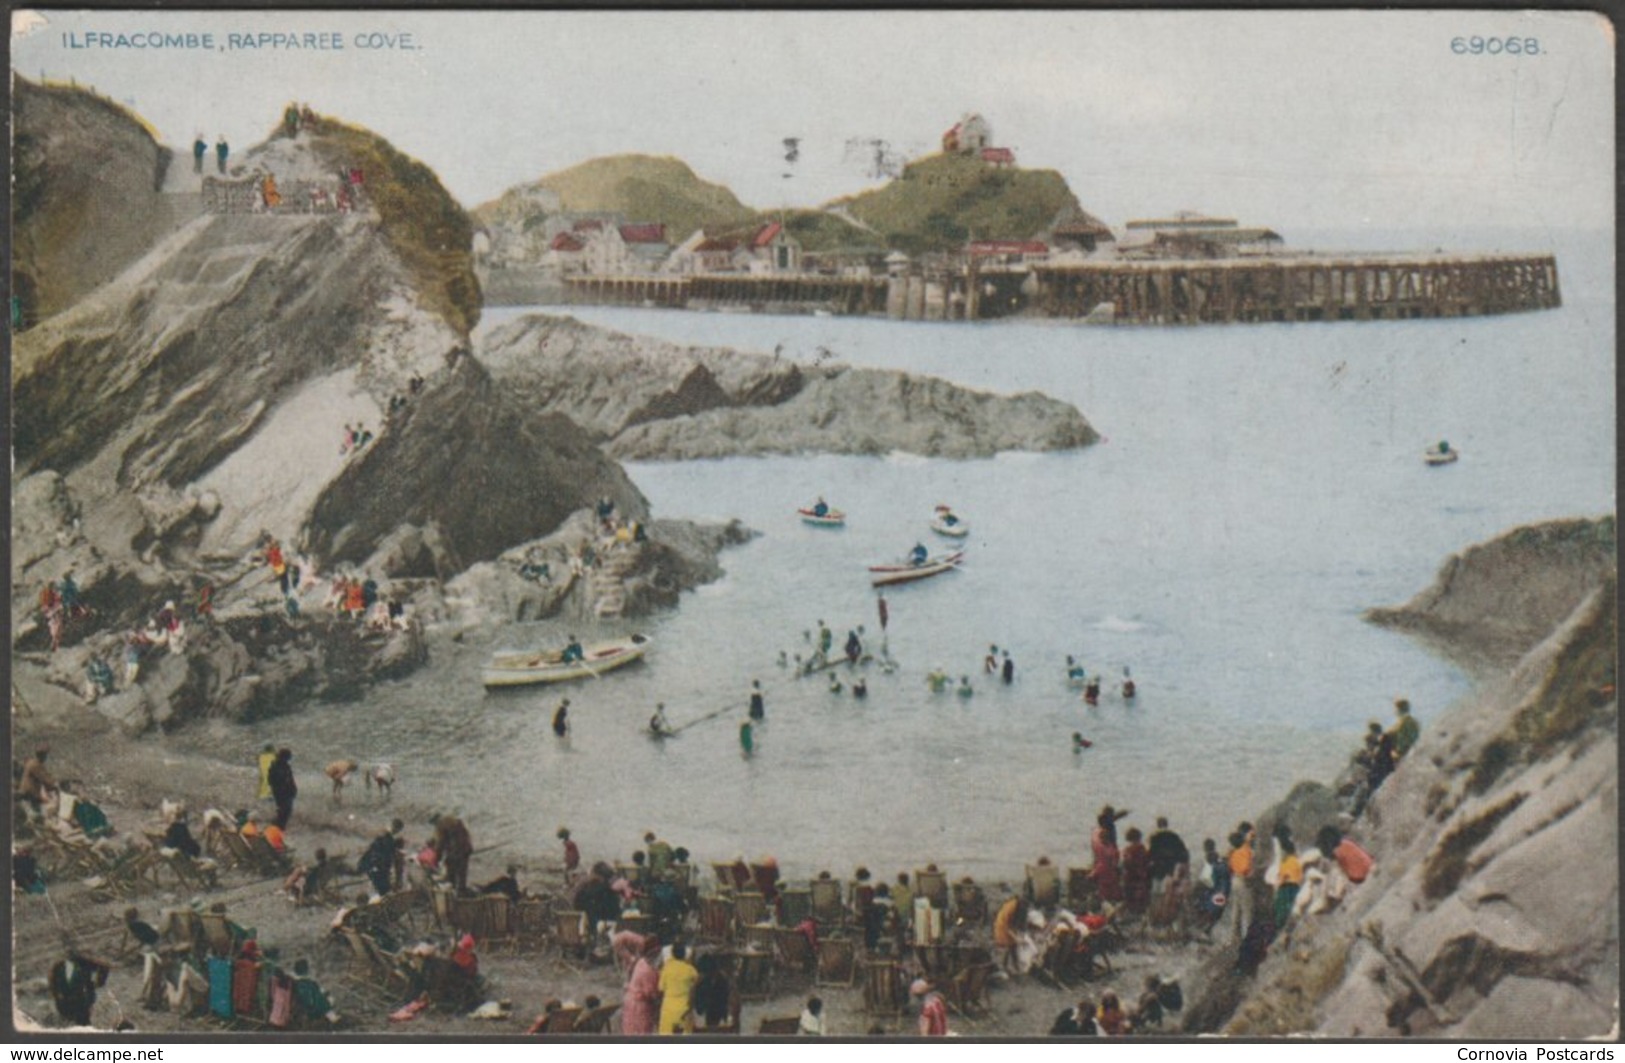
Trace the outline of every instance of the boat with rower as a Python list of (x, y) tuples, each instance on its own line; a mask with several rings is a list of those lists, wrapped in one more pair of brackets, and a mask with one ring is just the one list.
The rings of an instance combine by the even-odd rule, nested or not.
[(869, 566), (872, 587), (887, 586), (917, 581), (937, 575), (955, 568), (963, 558), (965, 551), (955, 551), (948, 554), (929, 556), (921, 561)]
[(483, 685), (488, 688), (554, 683), (599, 676), (606, 672), (628, 665), (642, 658), (652, 638), (643, 634), (634, 634), (624, 639), (611, 640), (583, 647), (581, 658), (566, 661), (562, 650), (524, 652), (518, 651), (503, 651), (494, 654), (482, 673)]
[(824, 506), (821, 513), (817, 507), (798, 508), (797, 512), (803, 521), (810, 525), (822, 527), (843, 527), (845, 522), (845, 515), (843, 511)]

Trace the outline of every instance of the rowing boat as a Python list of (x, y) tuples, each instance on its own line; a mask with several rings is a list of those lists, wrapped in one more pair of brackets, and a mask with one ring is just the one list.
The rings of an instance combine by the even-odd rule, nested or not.
[(1453, 463), (1458, 460), (1458, 452), (1454, 450), (1443, 451), (1432, 450), (1425, 452), (1424, 459), (1428, 466), (1439, 466)]
[(969, 535), (969, 525), (961, 521), (949, 524), (939, 518), (933, 520), (930, 526), (933, 531), (944, 536), (955, 538), (963, 538)]
[(931, 577), (956, 567), (964, 555), (964, 551), (956, 551), (950, 554), (928, 557), (924, 562), (869, 566), (872, 586), (885, 586), (911, 582)]
[(808, 508), (802, 508), (797, 511), (803, 521), (808, 524), (823, 527), (839, 527), (844, 526), (845, 518), (844, 512), (830, 508), (825, 514), (820, 515)]
[(483, 685), (488, 688), (551, 683), (594, 677), (632, 663), (642, 658), (648, 647), (650, 636), (635, 634), (626, 639), (599, 643), (584, 648), (582, 660), (563, 662), (562, 651), (516, 652), (495, 653), (482, 673)]

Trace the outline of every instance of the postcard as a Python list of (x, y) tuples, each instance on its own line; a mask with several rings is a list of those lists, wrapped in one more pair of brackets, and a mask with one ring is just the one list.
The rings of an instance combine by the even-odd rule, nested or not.
[(99, 10), (12, 12), (12, 1030), (42, 1042), (115, 1029), (158, 1041), (290, 1032), (317, 1043), (535, 1035), (1036, 1039), (1080, 1036), (1589, 1041), (1619, 1029), (1614, 26), (1589, 11)]

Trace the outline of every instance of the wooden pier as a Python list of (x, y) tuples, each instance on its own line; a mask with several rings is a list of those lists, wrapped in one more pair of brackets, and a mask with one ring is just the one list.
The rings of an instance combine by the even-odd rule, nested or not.
[(1044, 317), (1085, 318), (1106, 306), (1111, 309), (1094, 315), (1121, 324), (1164, 324), (1376, 320), (1492, 315), (1553, 308), (1562, 305), (1555, 259), (1552, 255), (1434, 255), (1260, 257), (1256, 259), (1085, 263), (1033, 266), (1038, 290), (1028, 310)]
[(1074, 262), (977, 269), (973, 263), (896, 272), (887, 277), (841, 277), (809, 274), (589, 275), (563, 278), (567, 302), (777, 313), (816, 312), (843, 315), (881, 314), (903, 320), (984, 320), (1021, 316), (1088, 320), (1100, 323), (1169, 325), (1247, 322), (1357, 321), (1494, 315), (1554, 308), (1562, 305), (1556, 263), (1553, 255), (1433, 254), (1400, 255), (1306, 254), (1214, 259)]
[(637, 305), (699, 309), (741, 308), (771, 312), (821, 311), (841, 315), (864, 315), (885, 309), (886, 282), (884, 278), (842, 277), (807, 274), (701, 274), (689, 276), (640, 275), (566, 277), (564, 282), (569, 303)]

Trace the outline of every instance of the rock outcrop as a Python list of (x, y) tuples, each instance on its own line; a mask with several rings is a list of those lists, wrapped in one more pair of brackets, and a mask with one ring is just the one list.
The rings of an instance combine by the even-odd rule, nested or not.
[[(1460, 1039), (1595, 1038), (1617, 1035), (1619, 994), (1618, 908), (1617, 596), (1613, 517), (1521, 528), (1448, 561), (1433, 587), (1401, 610), (1380, 613), (1386, 623), (1400, 619), (1461, 659), (1485, 665), (1477, 692), (1436, 720), (1372, 798), (1361, 818), (1345, 825), (1377, 858), (1377, 872), (1330, 912), (1300, 918), (1250, 985), (1230, 975), (1228, 955), (1209, 972), (1210, 991), (1192, 1008), (1186, 1030), (1254, 1036), (1303, 1032), (1335, 1037), (1411, 1035)], [(1312, 837), (1316, 821), (1335, 822), (1330, 805), (1293, 822), (1297, 837)], [(1495, 666), (1519, 637), (1529, 639), (1513, 667)]]
[(162, 189), (172, 167), (184, 165), (136, 117), (119, 104), (81, 88), (36, 82), (13, 76), (12, 284), (25, 326), (56, 313), (113, 278), (176, 226), (197, 198), (162, 194)]
[(946, 458), (983, 457), (1007, 450), (1057, 450), (1088, 446), (1099, 438), (1075, 407), (1035, 393), (1001, 396), (906, 373), (831, 365), (808, 367), (769, 356), (678, 345), (591, 328), (571, 318), (531, 315), (492, 331), (480, 344), (479, 356), (503, 387), (542, 409), (564, 413), (600, 440), (611, 455), (624, 460), (679, 459), (813, 452), (875, 455), (901, 451)]

